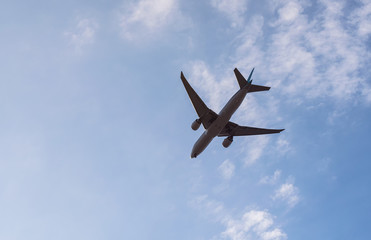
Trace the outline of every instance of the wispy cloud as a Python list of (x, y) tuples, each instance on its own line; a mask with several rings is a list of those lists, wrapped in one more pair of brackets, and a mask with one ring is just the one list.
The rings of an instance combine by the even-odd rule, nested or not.
[(357, 36), (353, 30), (344, 24), (342, 20), (344, 17), (344, 1), (333, 2), (324, 0), (320, 1), (321, 10), (310, 20), (309, 15), (303, 10), (311, 3), (307, 1), (293, 1), (276, 1), (276, 10), (279, 14), (278, 18), (272, 22), (272, 26), (275, 27), (275, 31), (271, 37), (272, 47), (268, 49), (266, 57), (270, 59), (269, 63), (267, 67), (271, 73), (278, 75), (281, 79), (285, 79), (284, 87), (285, 93), (291, 96), (299, 95), (311, 98), (319, 98), (325, 96), (331, 97), (334, 99), (343, 101), (355, 97), (361, 89), (369, 87), (365, 85), (365, 79), (362, 79), (357, 73), (369, 59), (365, 52), (367, 52), (367, 45), (361, 40)]
[(76, 52), (81, 53), (83, 49), (85, 46), (93, 43), (95, 39), (96, 32), (98, 28), (98, 25), (95, 20), (87, 18), (83, 18), (85, 19), (80, 19), (77, 23), (74, 30), (65, 32), (65, 37), (66, 35), (69, 39), (70, 45), (73, 46), (76, 51)]
[(371, 2), (368, 0), (360, 0), (361, 4), (359, 8), (354, 11), (350, 17), (351, 22), (357, 25), (357, 31), (359, 35), (360, 36), (365, 37), (371, 34)]
[(229, 160), (227, 158), (218, 168), (218, 169), (224, 179), (228, 180), (232, 178), (234, 174), (235, 169), (235, 165)]
[(217, 111), (221, 110), (222, 105), (227, 101), (226, 96), (232, 96), (233, 92), (233, 86), (228, 78), (220, 79), (217, 81), (213, 73), (211, 73), (207, 64), (203, 61), (198, 60), (191, 62), (188, 66), (190, 69), (190, 73), (189, 79), (192, 85), (196, 88), (201, 89), (201, 95), (206, 96), (206, 99), (210, 108), (217, 112)]
[(291, 147), (290, 142), (283, 137), (280, 137), (276, 142), (276, 149), (278, 153), (282, 154), (282, 155), (287, 153), (287, 152), (291, 151)]
[(174, 26), (174, 23), (177, 23), (177, 28), (182, 28), (182, 25), (186, 24), (185, 18), (183, 16), (179, 8), (177, 0), (141, 0), (137, 2), (130, 2), (130, 4), (125, 4), (119, 18), (122, 35), (125, 39), (132, 40), (140, 38), (145, 36), (146, 38), (159, 32), (165, 27)]
[(294, 207), (299, 201), (299, 196), (298, 192), (299, 192), (298, 188), (291, 183), (284, 183), (277, 189), (274, 196), (273, 197), (274, 200), (279, 200), (283, 201), (287, 203), (289, 207)]
[(260, 181), (261, 184), (272, 184), (270, 185), (276, 184), (279, 179), (280, 179), (281, 175), (281, 170), (276, 170), (272, 176), (267, 176), (263, 177)]
[[(248, 148), (247, 148), (245, 160), (244, 159), (245, 166), (249, 166), (255, 163), (263, 154), (265, 149), (269, 142), (269, 137), (267, 136), (257, 136), (253, 138), (255, 139), (248, 139), (249, 142)], [(246, 142), (247, 140), (247, 139), (245, 140)]]
[(216, 8), (219, 11), (224, 14), (229, 18), (231, 22), (231, 26), (234, 27), (240, 26), (243, 24), (244, 18), (243, 16), (247, 9), (247, 4), (248, 0), (211, 0), (211, 2), (212, 6)]
[(287, 234), (274, 223), (274, 217), (266, 210), (249, 209), (243, 212), (243, 214), (236, 217), (231, 215), (224, 206), (224, 203), (209, 199), (207, 195), (203, 195), (194, 199), (191, 203), (192, 207), (201, 210), (201, 213), (205, 214), (205, 217), (212, 219), (224, 225), (225, 229), (220, 235), (223, 239), (241, 240), (246, 239), (277, 240), (287, 239)]
[(226, 222), (227, 228), (222, 234), (224, 236), (230, 239), (234, 240), (253, 239), (272, 240), (287, 239), (287, 235), (279, 228), (275, 227), (274, 226), (273, 216), (267, 211), (252, 210), (246, 211), (240, 219), (230, 219)]
[[(363, 0), (353, 9), (349, 15), (345, 14), (345, 1), (334, 1), (322, 0), (315, 6), (308, 0), (277, 0), (269, 2), (273, 14), (264, 17), (259, 15), (234, 15), (245, 18), (246, 28), (230, 42), (235, 46), (236, 50), (231, 56), (232, 63), (225, 64), (221, 69), (220, 65), (209, 66), (203, 61), (198, 60), (191, 63), (193, 83), (206, 95), (209, 100), (211, 109), (219, 110), (226, 100), (234, 92), (234, 85), (231, 85), (231, 69), (238, 67), (243, 72), (248, 72), (254, 65), (263, 70), (255, 74), (276, 91), (268, 96), (269, 100), (264, 107), (265, 111), (254, 111), (254, 108), (261, 109), (264, 103), (256, 101), (254, 95), (249, 95), (249, 105), (243, 104), (236, 115), (248, 117), (249, 124), (265, 124), (264, 119), (272, 121), (268, 116), (275, 116), (276, 121), (281, 118), (280, 104), (283, 100), (300, 105), (311, 100), (334, 102), (340, 102), (344, 104), (352, 104), (356, 102), (371, 102), (371, 89), (369, 81), (366, 76), (360, 74), (366, 67), (370, 59), (369, 47), (367, 43), (367, 38), (359, 36), (369, 36), (370, 3)], [(265, 138), (249, 140), (250, 147), (246, 152), (246, 165), (250, 165), (257, 161), (262, 155), (270, 137)], [(289, 152), (292, 148), (288, 139), (284, 139), (277, 142), (277, 151), (283, 153)], [(214, 7), (223, 6), (224, 1), (213, 1)], [(341, 115), (333, 114), (328, 118), (332, 121)], [(316, 8), (315, 14), (311, 11), (307, 11), (308, 7)]]

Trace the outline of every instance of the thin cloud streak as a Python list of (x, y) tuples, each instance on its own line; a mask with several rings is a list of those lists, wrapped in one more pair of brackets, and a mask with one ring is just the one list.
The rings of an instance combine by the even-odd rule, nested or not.
[(69, 38), (70, 45), (74, 48), (77, 53), (81, 54), (83, 50), (84, 47), (93, 43), (94, 43), (95, 39), (96, 32), (98, 28), (98, 25), (95, 20), (86, 18), (82, 19), (80, 19), (76, 25), (75, 29), (72, 31), (67, 31), (65, 32), (65, 36)]

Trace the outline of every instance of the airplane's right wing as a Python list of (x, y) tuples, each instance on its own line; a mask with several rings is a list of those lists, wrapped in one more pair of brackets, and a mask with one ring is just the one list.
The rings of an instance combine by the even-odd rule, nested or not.
[(215, 112), (208, 108), (206, 105), (194, 90), (190, 85), (184, 76), (182, 72), (181, 73), (181, 79), (183, 83), (191, 101), (199, 117), (199, 118), (205, 129), (208, 129), (211, 124), (219, 116)]
[(271, 134), (278, 133), (284, 130), (285, 129), (269, 129), (259, 128), (244, 126), (240, 126), (237, 124), (232, 122), (228, 122), (226, 126), (224, 128), (218, 135), (219, 137), (228, 136), (237, 136), (256, 135)]

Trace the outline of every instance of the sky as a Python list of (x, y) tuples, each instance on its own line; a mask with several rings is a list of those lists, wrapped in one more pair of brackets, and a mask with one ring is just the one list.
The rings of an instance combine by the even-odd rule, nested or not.
[[(0, 11), (0, 239), (8, 240), (79, 239), (161, 239), (232, 240), (255, 239), (270, 240), (295, 239), (371, 239), (371, 125), (371, 1), (289, 0), (216, 0), (190, 1), (176, 0), (66, 1), (40, 0), (34, 1), (2, 0)], [(235, 66), (247, 77), (254, 66), (253, 83), (272, 87), (269, 92), (249, 93), (231, 120), (241, 125), (269, 128), (286, 128), (281, 134), (259, 136), (237, 137), (228, 149), (222, 147), (223, 138), (216, 138), (197, 159), (190, 159), (191, 149), (203, 130), (193, 131), (190, 126), (197, 116), (179, 77), (181, 70), (208, 106), (217, 113), (239, 88), (233, 73)]]

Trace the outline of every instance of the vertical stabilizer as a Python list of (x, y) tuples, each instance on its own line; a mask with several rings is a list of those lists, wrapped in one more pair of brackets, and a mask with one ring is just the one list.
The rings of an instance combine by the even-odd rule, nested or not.
[(253, 81), (252, 80), (251, 78), (254, 70), (254, 67), (252, 70), (248, 78), (248, 80), (246, 80), (242, 74), (241, 74), (237, 68), (235, 68), (234, 71), (236, 77), (238, 82), (241, 89), (247, 85), (245, 84), (249, 84)]
[(235, 75), (241, 89), (247, 84), (247, 82), (243, 75), (241, 74), (237, 68), (235, 68), (234, 71)]

